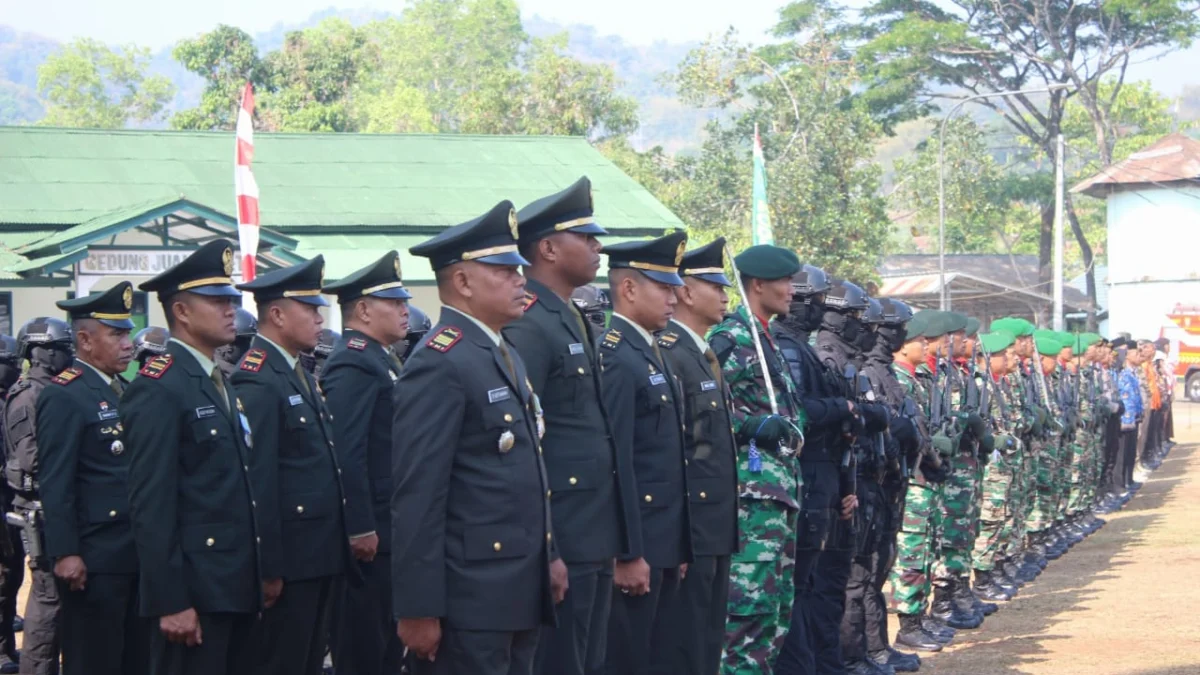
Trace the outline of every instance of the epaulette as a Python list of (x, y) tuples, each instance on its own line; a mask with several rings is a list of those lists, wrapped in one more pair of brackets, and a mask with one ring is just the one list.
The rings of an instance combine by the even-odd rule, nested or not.
[(615, 350), (620, 343), (622, 338), (620, 331), (615, 329), (610, 329), (605, 334), (601, 343), (601, 347), (612, 350)]
[(171, 366), (173, 362), (173, 357), (168, 354), (153, 357), (138, 371), (139, 375), (143, 375), (155, 379), (159, 379)]
[(354, 337), (347, 341), (347, 348), (359, 351), (364, 351), (369, 343), (365, 338)]
[(83, 373), (82, 369), (76, 367), (72, 367), (64, 370), (57, 375), (51, 378), (51, 382), (60, 385), (67, 385), (82, 375)]
[(441, 353), (446, 353), (461, 339), (463, 334), (461, 330), (452, 326), (448, 326), (443, 328), (426, 342), (426, 346)]
[(536, 302), (537, 298), (536, 294), (526, 292), (523, 302), (523, 306), (522, 308), (523, 312), (527, 312)]
[(252, 349), (247, 352), (239, 366), (241, 370), (254, 373), (259, 373), (266, 358), (266, 354), (263, 350), (257, 349)]
[(675, 345), (679, 338), (678, 334), (672, 331), (666, 331), (661, 334), (658, 339), (658, 345), (663, 348), (668, 349), (672, 348)]

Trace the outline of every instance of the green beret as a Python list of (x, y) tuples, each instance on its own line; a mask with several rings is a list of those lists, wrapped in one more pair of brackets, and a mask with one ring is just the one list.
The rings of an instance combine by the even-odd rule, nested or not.
[(1083, 333), (1082, 337), (1086, 338), (1088, 347), (1094, 344), (1100, 343), (1104, 341), (1103, 337), (1097, 333), (1090, 333)]
[(1075, 350), (1076, 342), (1076, 334), (1063, 331), (1057, 331), (1056, 334), (1057, 339), (1063, 348), (1069, 348), (1073, 351)]
[(992, 322), (991, 327), (991, 331), (1002, 330), (1006, 330), (1010, 332), (1017, 338), (1029, 336), (1033, 334), (1035, 328), (1033, 324), (1025, 319), (1014, 317), (1006, 317)]
[(915, 314), (905, 325), (906, 336), (905, 339), (906, 342), (922, 337), (928, 325), (928, 321), (930, 317), (927, 310), (921, 310)]
[(977, 335), (981, 327), (981, 321), (974, 317), (967, 317), (967, 321), (965, 329), (966, 334), (968, 337)]
[(1056, 338), (1052, 331), (1045, 331), (1049, 334), (1037, 335), (1034, 336), (1036, 346), (1039, 353), (1044, 356), (1048, 356), (1057, 357), (1062, 349), (1062, 345)]
[(1015, 336), (1010, 332), (1006, 330), (993, 330), (993, 332), (980, 334), (979, 339), (984, 351), (989, 354), (995, 354), (1003, 351), (1015, 343)]
[(918, 317), (923, 317), (924, 321), (924, 328), (921, 334), (928, 338), (933, 339), (941, 336), (948, 332), (945, 328), (945, 318), (946, 312), (939, 310), (922, 310), (914, 316), (914, 320)]
[(770, 280), (790, 278), (801, 269), (801, 264), (796, 254), (791, 250), (774, 245), (760, 244), (748, 248), (737, 255), (734, 259), (737, 269), (741, 275), (751, 278)]
[(950, 311), (945, 313), (947, 324), (947, 328), (946, 333), (950, 333), (960, 331), (967, 331), (969, 319), (965, 314)]

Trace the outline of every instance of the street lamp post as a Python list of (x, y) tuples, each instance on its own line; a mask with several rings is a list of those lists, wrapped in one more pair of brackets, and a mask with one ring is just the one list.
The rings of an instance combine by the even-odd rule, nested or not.
[(950, 309), (950, 299), (946, 284), (945, 251), (945, 197), (944, 174), (944, 133), (947, 122), (967, 103), (972, 101), (995, 97), (1039, 93), (1048, 93), (1052, 91), (1069, 87), (1067, 84), (1056, 84), (1045, 87), (1029, 89), (1000, 91), (973, 95), (963, 99), (947, 112), (939, 127), (938, 190), (939, 221), (939, 309), (944, 311)]

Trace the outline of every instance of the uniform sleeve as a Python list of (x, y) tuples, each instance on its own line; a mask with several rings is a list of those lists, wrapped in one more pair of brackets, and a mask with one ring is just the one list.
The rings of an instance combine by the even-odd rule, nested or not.
[(283, 551), (279, 495), (279, 447), (281, 421), (279, 395), (269, 384), (265, 376), (249, 376), (236, 371), (231, 380), (238, 397), (243, 403), (253, 438), (253, 447), (250, 476), (257, 505), (255, 512), (260, 546), (261, 579), (270, 580), (281, 578)]
[(36, 396), (32, 390), (26, 389), (9, 402), (7, 413), (7, 436), (18, 465), (24, 474), (31, 476), (36, 475), (38, 466), (37, 451), (37, 438), (35, 425), (36, 417)]
[(130, 459), (129, 478), (131, 521), (140, 567), (141, 616), (158, 617), (173, 614), (193, 607), (183, 569), (183, 557), (179, 544), (178, 521), (179, 443), (181, 436), (181, 415), (179, 402), (160, 381), (142, 377), (129, 386), (121, 400), (120, 413)]
[(456, 448), (466, 406), (466, 394), (451, 364), (443, 360), (443, 355), (428, 350), (424, 356), (420, 353), (407, 364), (394, 391), (392, 466), (393, 491), (391, 501), (392, 525), (392, 546), (393, 612), (396, 619), (441, 617), (446, 614), (445, 538), (447, 496)]
[(77, 406), (72, 404), (65, 389), (57, 384), (43, 390), (36, 404), (37, 436), (41, 441), (38, 480), (44, 511), (46, 556), (52, 560), (81, 553), (77, 523), (76, 476), (79, 448), (83, 440), (84, 422)]
[(376, 532), (376, 524), (373, 512), (372, 496), (368, 465), (368, 449), (370, 422), (373, 411), (371, 403), (375, 399), (370, 394), (378, 385), (374, 374), (354, 364), (342, 361), (334, 363), (322, 373), (321, 383), (329, 411), (333, 416), (333, 430), (339, 465), (343, 470), (346, 528), (351, 537)]
[(644, 556), (644, 543), (640, 509), (633, 500), (638, 492), (636, 478), (633, 468), (633, 457), (636, 386), (633, 374), (614, 356), (613, 351), (601, 346), (598, 350), (602, 365), (602, 393), (604, 406), (609, 416), (615, 449), (618, 455), (617, 462), (618, 469), (622, 474), (619, 478), (627, 489), (623, 490), (626, 503), (625, 513), (629, 550), (622, 553), (621, 559), (626, 561), (635, 560)]
[(545, 338), (544, 333), (531, 317), (525, 317), (506, 326), (503, 331), (503, 336), (517, 351), (525, 366), (527, 375), (535, 393), (540, 395), (544, 392), (555, 354)]

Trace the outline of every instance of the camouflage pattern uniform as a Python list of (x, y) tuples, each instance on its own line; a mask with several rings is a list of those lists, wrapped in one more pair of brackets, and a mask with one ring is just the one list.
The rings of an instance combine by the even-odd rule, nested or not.
[(1082, 515), (1087, 509), (1090, 503), (1090, 491), (1094, 480), (1093, 476), (1096, 451), (1096, 435), (1094, 431), (1096, 412), (1092, 380), (1093, 374), (1090, 366), (1080, 366), (1073, 378), (1078, 403), (1077, 410), (1077, 426), (1074, 439), (1074, 455), (1071, 463), (1069, 490), (1066, 505), (1066, 514), (1069, 519)]
[(1060, 435), (1057, 460), (1053, 477), (1054, 499), (1054, 524), (1062, 524), (1066, 517), (1066, 508), (1071, 486), (1071, 473), (1075, 451), (1075, 438), (1077, 413), (1073, 401), (1073, 375), (1060, 363), (1052, 374), (1051, 391), (1061, 391), (1061, 397), (1052, 402), (1057, 405), (1055, 418), (1062, 421), (1065, 427)]
[(1033, 412), (1033, 402), (1028, 399), (1024, 377), (1019, 368), (1004, 378), (1002, 387), (1014, 424), (1012, 431), (1015, 438), (1014, 448), (1008, 458), (1012, 474), (1009, 493), (1009, 506), (1006, 526), (1009, 536), (1004, 546), (1007, 557), (1013, 558), (1023, 551), (1027, 517), (1034, 484), (1030, 474), (1031, 460), (1031, 433), (1036, 421), (1036, 416)]
[[(974, 543), (977, 522), (976, 503), (978, 498), (979, 464), (976, 454), (978, 440), (954, 434), (951, 438), (955, 451), (949, 458), (947, 479), (942, 487), (941, 525), (939, 529), (940, 557), (934, 563), (934, 576), (937, 580), (968, 575), (971, 570), (971, 553)], [(966, 415), (966, 380), (969, 376), (950, 364), (946, 369), (945, 386), (951, 386), (953, 415), (963, 419)]]
[(1021, 458), (1021, 443), (1017, 433), (1020, 423), (1020, 412), (1013, 399), (1012, 392), (1006, 379), (987, 381), (986, 373), (977, 377), (978, 386), (991, 388), (988, 410), (980, 411), (990, 423), (995, 435), (995, 449), (983, 473), (980, 504), (979, 531), (974, 543), (972, 557), (974, 569), (987, 572), (993, 571), (998, 561), (1016, 551), (1012, 546), (1015, 512), (1019, 506), (1014, 497), (1017, 492), (1014, 481)]
[[(794, 593), (794, 571), (796, 551), (796, 527), (801, 483), (798, 458), (794, 448), (754, 446), (755, 461), (749, 441), (756, 429), (748, 428), (750, 418), (772, 414), (750, 328), (751, 322), (747, 307), (741, 306), (710, 332), (709, 339), (731, 392), (734, 428), (740, 445), (738, 452), (740, 550), (732, 556), (725, 648), (720, 671), (722, 675), (769, 675), (790, 623)], [(803, 412), (795, 407), (792, 383), (781, 354), (770, 337), (760, 326), (759, 335), (772, 379), (780, 415), (803, 428)]]
[[(927, 610), (931, 584), (930, 572), (934, 554), (934, 514), (939, 508), (937, 484), (928, 480), (918, 466), (914, 471), (904, 501), (900, 532), (897, 536), (897, 558), (890, 575), (889, 609), (899, 614), (922, 615)], [(915, 376), (900, 364), (893, 364), (893, 370), (898, 380), (915, 402), (919, 410), (919, 427), (922, 432), (922, 448), (929, 448), (929, 432), (927, 423), (929, 411), (929, 388), (921, 375)]]
[[(1039, 534), (1048, 530), (1053, 525), (1057, 507), (1055, 483), (1060, 459), (1061, 428), (1056, 421), (1062, 418), (1052, 395), (1054, 384), (1053, 376), (1038, 376), (1036, 370), (1031, 373), (1037, 391), (1042, 399), (1042, 407), (1046, 409), (1047, 421), (1043, 427), (1041, 434), (1036, 436), (1033, 442), (1033, 472), (1036, 488), (1027, 522), (1027, 529), (1030, 534)], [(1031, 367), (1035, 369), (1041, 368), (1040, 358), (1034, 357)], [(1046, 389), (1042, 388), (1043, 381)]]

